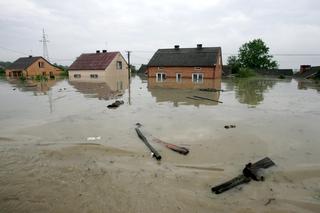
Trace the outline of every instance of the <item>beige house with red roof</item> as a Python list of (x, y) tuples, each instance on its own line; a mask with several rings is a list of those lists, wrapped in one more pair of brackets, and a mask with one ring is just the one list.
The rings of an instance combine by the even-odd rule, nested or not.
[(108, 52), (104, 49), (102, 52), (98, 51), (95, 53), (88, 53), (82, 54), (73, 62), (69, 68), (69, 80), (74, 81), (74, 80), (78, 81), (82, 81), (89, 82), (87, 81), (98, 82), (103, 82), (107, 80), (114, 79), (128, 79), (128, 65), (126, 61), (120, 52)]

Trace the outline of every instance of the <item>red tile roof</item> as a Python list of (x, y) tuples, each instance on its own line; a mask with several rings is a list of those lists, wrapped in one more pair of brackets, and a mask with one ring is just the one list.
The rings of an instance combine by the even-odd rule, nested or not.
[(108, 52), (104, 53), (94, 53), (82, 54), (73, 62), (69, 68), (69, 70), (105, 70), (112, 61), (116, 56), (119, 52)]

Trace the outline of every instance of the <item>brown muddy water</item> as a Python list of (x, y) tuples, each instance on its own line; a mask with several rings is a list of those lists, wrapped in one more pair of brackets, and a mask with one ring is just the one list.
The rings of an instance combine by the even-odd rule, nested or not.
[[(42, 83), (32, 82), (23, 83), (13, 80), (0, 79), (0, 212), (193, 212), (320, 212), (320, 149), (319, 132), (320, 110), (320, 85), (310, 81), (300, 81), (292, 79), (253, 78), (249, 79), (227, 79), (194, 83), (183, 78), (181, 83), (168, 79), (164, 82), (158, 82), (154, 79), (145, 79), (138, 76), (132, 78), (130, 86), (120, 78), (109, 81), (83, 79), (75, 81), (63, 80), (50, 81)], [(240, 174), (245, 164), (261, 159), (267, 155), (278, 165), (265, 171), (265, 182), (252, 182), (235, 188), (220, 195), (212, 194), (210, 188)], [(137, 122), (141, 123), (145, 132), (164, 141), (187, 147), (191, 150), (187, 156), (180, 155), (150, 140), (152, 144), (162, 156), (161, 163), (151, 158), (150, 152), (137, 136), (134, 127)], [(106, 108), (115, 100), (123, 100), (124, 104), (115, 110)], [(195, 95), (220, 101), (224, 103), (192, 99)], [(202, 92), (199, 88), (212, 88), (225, 90), (222, 92)], [(236, 128), (225, 129), (224, 125), (236, 125)]]

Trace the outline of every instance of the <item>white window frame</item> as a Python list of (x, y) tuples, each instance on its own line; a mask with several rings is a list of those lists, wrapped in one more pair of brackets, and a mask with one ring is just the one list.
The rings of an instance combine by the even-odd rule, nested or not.
[(81, 74), (74, 74), (73, 77), (76, 78), (81, 78)]
[(195, 83), (203, 83), (204, 75), (204, 73), (192, 73), (192, 82)]
[(123, 61), (116, 61), (116, 69), (118, 70), (122, 70), (122, 66), (123, 68), (122, 64), (123, 65), (122, 62)]
[[(176, 82), (182, 82), (182, 73), (176, 73)], [(179, 76), (181, 77), (178, 77)]]
[(156, 82), (163, 82), (166, 78), (166, 73), (162, 72), (157, 72), (156, 75)]

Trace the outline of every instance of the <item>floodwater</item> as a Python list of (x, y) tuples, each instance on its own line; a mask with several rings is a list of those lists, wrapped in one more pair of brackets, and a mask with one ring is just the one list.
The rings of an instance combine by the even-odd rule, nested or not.
[[(208, 80), (193, 83), (191, 79), (183, 79), (179, 82), (168, 78), (164, 82), (137, 76), (133, 76), (129, 85), (125, 79), (116, 79), (103, 81), (91, 79), (64, 79), (40, 83), (36, 82), (22, 83), (16, 80), (0, 79), (0, 212), (218, 212), (320, 212), (320, 149), (319, 132), (320, 110), (320, 85), (314, 82), (305, 80), (266, 78)], [(278, 165), (264, 171), (265, 182), (250, 182), (219, 195), (211, 193), (210, 188), (240, 174), (245, 164), (259, 160), (268, 156)], [(161, 163), (150, 157), (150, 152), (137, 136), (134, 129), (137, 122), (141, 123), (143, 132), (162, 156)], [(162, 145), (154, 142), (153, 137), (171, 143), (189, 148), (191, 152), (185, 156), (173, 152)], [(114, 110), (106, 107), (116, 100), (123, 100), (124, 104)], [(208, 92), (199, 89), (213, 88), (224, 91)], [(235, 125), (236, 128), (225, 129), (224, 125)], [(193, 96), (204, 97), (208, 99), (200, 99)]]

